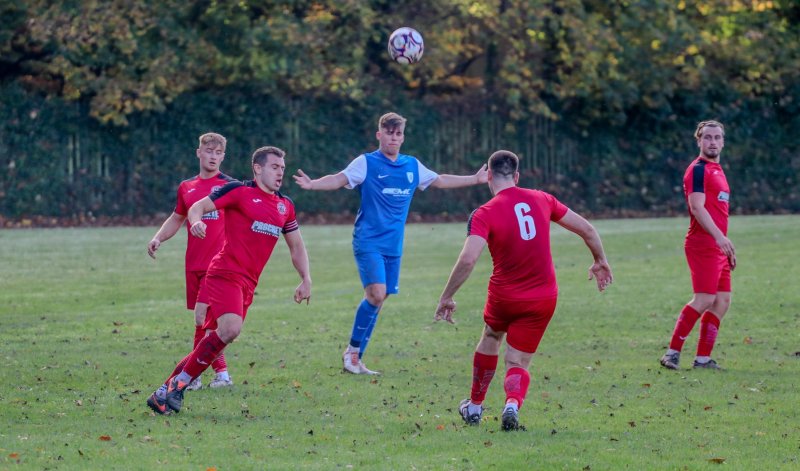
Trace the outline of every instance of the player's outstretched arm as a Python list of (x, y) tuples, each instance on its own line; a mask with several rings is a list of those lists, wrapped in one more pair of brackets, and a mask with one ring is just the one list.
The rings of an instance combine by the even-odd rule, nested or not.
[(168, 240), (175, 235), (182, 225), (185, 220), (185, 217), (174, 212), (164, 221), (161, 227), (148, 244), (148, 255), (155, 260), (155, 254), (162, 243)]
[(444, 189), (470, 186), (485, 183), (488, 181), (488, 174), (487, 165), (485, 164), (473, 175), (460, 176), (458, 175), (440, 174), (436, 180), (431, 185), (431, 187)]
[(604, 291), (613, 281), (613, 276), (611, 268), (606, 259), (601, 239), (595, 228), (584, 218), (571, 210), (568, 211), (557, 223), (566, 229), (577, 234), (582, 238), (594, 257), (594, 262), (589, 269), (589, 280), (595, 279), (599, 291)]
[(296, 289), (294, 295), (294, 302), (301, 303), (304, 299), (308, 305), (310, 300), (312, 283), (310, 275), (310, 266), (308, 256), (300, 230), (295, 230), (284, 235), (287, 244), (289, 249), (292, 262), (301, 279), (301, 282)]
[(478, 236), (470, 235), (467, 238), (457, 261), (451, 272), (450, 276), (442, 293), (434, 315), (434, 321), (444, 320), (454, 325), (453, 314), (456, 309), (456, 304), (453, 298), (462, 285), (469, 277), (486, 244), (485, 240)]
[(308, 190), (335, 190), (346, 186), (348, 183), (347, 177), (341, 172), (335, 174), (327, 175), (318, 179), (313, 180), (300, 169), (299, 168), (293, 178), (298, 185), (303, 189)]
[(209, 197), (205, 197), (191, 206), (188, 212), (187, 216), (190, 226), (190, 231), (193, 236), (203, 239), (206, 234), (206, 224), (202, 220), (202, 216), (207, 213), (214, 211), (217, 209), (214, 203)]

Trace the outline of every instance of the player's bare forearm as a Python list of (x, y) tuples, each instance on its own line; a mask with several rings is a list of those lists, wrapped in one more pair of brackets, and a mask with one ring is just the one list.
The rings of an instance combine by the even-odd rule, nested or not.
[(445, 189), (466, 187), (488, 182), (486, 167), (485, 164), (476, 174), (467, 176), (444, 174), (440, 174), (436, 180), (430, 185), (436, 188)]
[(457, 261), (451, 273), (447, 283), (440, 298), (452, 298), (463, 284), (469, 277), (475, 266), (487, 242), (479, 236), (471, 235), (467, 238)]
[(288, 233), (284, 236), (289, 250), (292, 263), (301, 279), (310, 281), (310, 263), (306, 248), (301, 234), (299, 230)]
[(344, 187), (348, 182), (347, 177), (342, 173), (332, 174), (313, 180), (300, 169), (299, 169), (293, 178), (300, 187), (306, 190), (329, 191), (338, 189)]
[(155, 252), (159, 249), (160, 244), (168, 240), (176, 234), (185, 220), (185, 217), (174, 212), (164, 221), (164, 222), (160, 228), (148, 244), (148, 254), (155, 259)]
[(310, 273), (310, 265), (308, 255), (300, 231), (298, 230), (289, 233), (285, 235), (285, 239), (290, 252), (290, 255), (293, 265), (301, 278), (301, 282), (295, 290), (294, 301), (298, 303), (305, 299), (308, 305), (311, 295), (311, 289), (312, 283)]

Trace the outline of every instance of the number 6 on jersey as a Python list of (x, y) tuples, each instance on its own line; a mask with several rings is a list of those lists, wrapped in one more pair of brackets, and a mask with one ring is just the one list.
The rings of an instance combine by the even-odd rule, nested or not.
[(514, 211), (519, 225), (520, 235), (523, 240), (532, 240), (536, 235), (536, 229), (533, 217), (530, 214), (531, 209), (529, 205), (523, 202), (515, 204)]

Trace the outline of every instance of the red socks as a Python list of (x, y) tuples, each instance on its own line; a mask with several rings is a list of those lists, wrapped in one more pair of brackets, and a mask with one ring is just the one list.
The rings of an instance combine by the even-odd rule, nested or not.
[(506, 403), (512, 400), (517, 402), (518, 408), (521, 407), (526, 397), (530, 382), (530, 373), (525, 369), (517, 367), (513, 367), (507, 371), (504, 383), (504, 387), (506, 395)]
[[(223, 353), (219, 353), (221, 354), (211, 363), (213, 370), (217, 373), (227, 371), (227, 364)], [(195, 328), (193, 348), (196, 348), (199, 342), (205, 337), (206, 333), (205, 329), (201, 326), (196, 325)]]
[(470, 399), (473, 404), (478, 405), (482, 404), (489, 386), (495, 373), (498, 360), (498, 355), (491, 356), (475, 352), (473, 360), (473, 379)]
[(677, 320), (673, 333), (669, 348), (677, 351), (681, 351), (684, 343), (700, 316), (698, 312), (687, 304), (682, 310)]
[(200, 376), (210, 365), (222, 351), (226, 345), (219, 337), (216, 331), (212, 331), (201, 340), (186, 360), (183, 370), (193, 378)]
[(714, 346), (720, 324), (720, 319), (715, 314), (710, 311), (706, 311), (702, 316), (700, 330), (700, 336), (697, 351), (697, 356), (710, 356)]

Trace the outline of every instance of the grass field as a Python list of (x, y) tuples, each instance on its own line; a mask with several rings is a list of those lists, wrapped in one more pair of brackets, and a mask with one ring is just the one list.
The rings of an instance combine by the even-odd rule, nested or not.
[(692, 294), (682, 248), (687, 219), (596, 220), (615, 274), (615, 283), (602, 295), (585, 278), (591, 257), (578, 237), (554, 228), (553, 244), (561, 291), (559, 307), (531, 367), (532, 385), (520, 418), (527, 431), (503, 434), (497, 420), (503, 400), (502, 377), (491, 386), (482, 425), (465, 427), (456, 412), (458, 402), (469, 394), (472, 351), (482, 328), (481, 310), (491, 263), (487, 253), (458, 296), (457, 325), (433, 324), (432, 315), (440, 292), (463, 242), (464, 225), (410, 225), (407, 230), (400, 294), (387, 301), (365, 360), (369, 367), (385, 372), (377, 378), (341, 374), (341, 356), (361, 292), (350, 250), (350, 226), (302, 227), (312, 262), (314, 289), (311, 305), (296, 306), (290, 299), (297, 280), (282, 242), (264, 273), (241, 337), (226, 350), (235, 388), (189, 393), (180, 415), (154, 417), (143, 402), (191, 347), (192, 318), (183, 305), (183, 234), (163, 246), (156, 262), (147, 257), (145, 247), (156, 228), (119, 228), (0, 231), (0, 349), (5, 369), (0, 389), (0, 469), (575, 469), (800, 469), (800, 356), (800, 267), (800, 217), (796, 216), (732, 217), (730, 233), (738, 254), (732, 309), (723, 322), (714, 355), (726, 371), (689, 370), (697, 339), (697, 327), (687, 342), (681, 372), (667, 371), (658, 366), (679, 310)]

